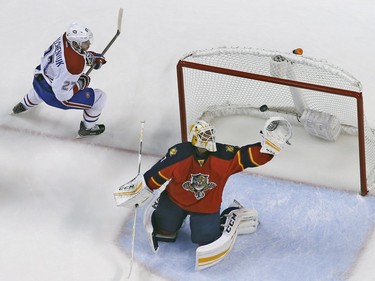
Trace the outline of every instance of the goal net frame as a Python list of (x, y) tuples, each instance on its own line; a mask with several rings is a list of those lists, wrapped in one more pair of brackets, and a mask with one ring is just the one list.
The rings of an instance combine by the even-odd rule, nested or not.
[(366, 173), (365, 122), (362, 91), (356, 91), (322, 85), (287, 79), (250, 72), (194, 62), (194, 61), (188, 59), (196, 53), (193, 52), (186, 55), (178, 61), (177, 67), (177, 78), (179, 103), (181, 138), (182, 141), (188, 141), (188, 125), (185, 90), (184, 70), (190, 69), (207, 72), (260, 81), (267, 83), (277, 84), (302, 89), (312, 90), (316, 92), (322, 92), (354, 98), (356, 101), (357, 121), (356, 127), (356, 133), (358, 136), (359, 160), (360, 190), (360, 195), (365, 196), (368, 192), (367, 177)]

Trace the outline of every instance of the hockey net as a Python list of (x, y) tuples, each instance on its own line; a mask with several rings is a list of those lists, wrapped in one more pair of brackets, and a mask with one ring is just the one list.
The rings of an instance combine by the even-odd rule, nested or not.
[(198, 119), (203, 119), (210, 122), (215, 118), (233, 115), (267, 119), (272, 116), (282, 116), (288, 119), (293, 125), (300, 126), (309, 134), (314, 136), (311, 140), (335, 142), (339, 135), (344, 134), (354, 135), (357, 140), (357, 147), (360, 193), (365, 196), (375, 183), (375, 137), (372, 129), (368, 126), (364, 114), (361, 82), (345, 71), (324, 61), (290, 53), (249, 48), (224, 48), (195, 51), (184, 56), (177, 65), (180, 111), (181, 139), (186, 142), (188, 125)]

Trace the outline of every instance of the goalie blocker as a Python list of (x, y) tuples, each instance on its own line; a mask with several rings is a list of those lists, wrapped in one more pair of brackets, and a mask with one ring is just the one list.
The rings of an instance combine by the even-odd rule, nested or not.
[(136, 177), (127, 183), (122, 185), (113, 192), (115, 200), (117, 205), (122, 207), (131, 208), (135, 206), (139, 207), (145, 204), (152, 195), (153, 194), (152, 190), (148, 188), (145, 182), (143, 174), (139, 173)]
[[(221, 217), (222, 235), (215, 241), (209, 244), (201, 246), (196, 249), (195, 268), (197, 270), (201, 270), (207, 268), (216, 264), (225, 258), (232, 249), (238, 234), (249, 234), (255, 232), (259, 223), (258, 220), (258, 212), (254, 209), (244, 208), (238, 201), (234, 200), (232, 204), (222, 212)], [(149, 245), (154, 253), (158, 252), (159, 248), (158, 241), (173, 242), (175, 241), (175, 237), (170, 239), (162, 238), (158, 238), (157, 234), (154, 231), (152, 221), (152, 215), (157, 207), (159, 199), (159, 196), (154, 196), (145, 210), (143, 221), (148, 238)]]

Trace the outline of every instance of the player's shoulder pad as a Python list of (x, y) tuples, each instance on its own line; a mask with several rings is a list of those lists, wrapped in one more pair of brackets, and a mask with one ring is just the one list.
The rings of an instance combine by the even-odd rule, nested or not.
[(189, 142), (183, 142), (178, 144), (177, 144), (169, 148), (167, 153), (166, 156), (168, 158), (172, 158), (176, 160), (181, 160), (193, 155), (194, 151), (194, 146)]
[(213, 154), (217, 157), (222, 159), (226, 159), (226, 160), (234, 158), (237, 152), (240, 148), (240, 147), (232, 145), (226, 144), (216, 143), (217, 151)]
[(81, 55), (74, 51), (67, 41), (65, 32), (63, 36), (64, 48), (64, 53), (67, 70), (72, 74), (74, 75), (78, 75), (82, 73), (85, 67), (85, 59), (84, 55)]
[(189, 143), (185, 142), (187, 143), (180, 143), (170, 147), (164, 157), (160, 159), (157, 165), (159, 169), (166, 167), (167, 167), (183, 160), (193, 155), (194, 151), (194, 147)]

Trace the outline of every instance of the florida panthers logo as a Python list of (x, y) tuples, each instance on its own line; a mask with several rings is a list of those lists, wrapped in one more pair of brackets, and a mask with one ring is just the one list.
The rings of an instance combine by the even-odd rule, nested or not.
[(187, 181), (182, 184), (182, 187), (186, 190), (193, 192), (197, 200), (199, 200), (205, 197), (205, 192), (208, 190), (215, 188), (217, 184), (213, 182), (209, 182), (209, 175), (205, 175), (200, 173), (198, 174), (191, 174), (191, 178), (190, 181)]

